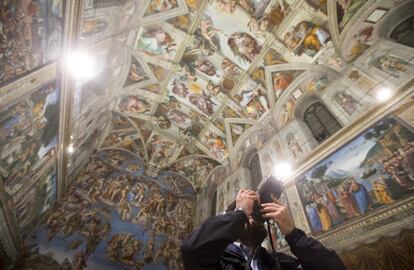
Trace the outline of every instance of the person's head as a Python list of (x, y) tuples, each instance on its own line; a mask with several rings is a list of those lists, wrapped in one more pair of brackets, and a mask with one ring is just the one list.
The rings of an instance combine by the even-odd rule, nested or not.
[[(239, 241), (240, 241), (245, 245), (254, 248), (261, 244), (266, 237), (267, 236), (267, 232), (265, 227), (263, 223), (258, 222), (254, 220), (252, 216), (248, 216), (249, 220), (245, 227), (245, 232)], [(236, 201), (233, 201), (228, 207), (226, 211), (226, 212), (230, 212), (235, 210), (236, 206)]]

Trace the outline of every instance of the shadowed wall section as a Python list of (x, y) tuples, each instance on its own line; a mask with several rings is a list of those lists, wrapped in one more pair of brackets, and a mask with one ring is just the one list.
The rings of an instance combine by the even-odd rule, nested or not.
[(381, 270), (411, 270), (414, 264), (414, 230), (404, 230), (399, 235), (392, 237), (384, 237), (373, 243), (363, 245), (351, 250), (342, 252), (341, 257), (343, 261), (349, 270), (368, 270), (372, 269)]

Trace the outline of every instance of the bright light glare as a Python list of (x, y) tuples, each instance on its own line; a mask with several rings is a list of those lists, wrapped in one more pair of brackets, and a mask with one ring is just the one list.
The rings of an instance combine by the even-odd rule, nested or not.
[(69, 70), (76, 79), (86, 79), (92, 77), (95, 71), (95, 65), (93, 60), (88, 54), (81, 52), (74, 52), (67, 56), (67, 65), (69, 69)]
[(292, 169), (292, 165), (288, 162), (281, 162), (275, 166), (274, 169), (274, 175), (281, 180), (283, 180), (291, 176), (293, 171)]
[(376, 99), (382, 102), (383, 102), (389, 99), (392, 95), (392, 91), (390, 89), (386, 88), (384, 88), (380, 89), (376, 94)]
[(75, 149), (72, 144), (68, 146), (67, 150), (69, 154), (71, 154), (75, 152)]

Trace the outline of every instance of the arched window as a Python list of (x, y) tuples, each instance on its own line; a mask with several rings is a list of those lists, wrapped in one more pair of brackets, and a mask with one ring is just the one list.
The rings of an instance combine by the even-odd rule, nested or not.
[(335, 118), (327, 109), (322, 103), (316, 102), (311, 105), (305, 110), (304, 117), (304, 121), (312, 132), (316, 140), (320, 143), (322, 142), (341, 129), (341, 125), (339, 123)]
[(261, 169), (259, 156), (256, 152), (251, 158), (249, 164), (249, 168), (251, 173), (253, 189), (256, 190), (262, 179), (262, 174)]
[(394, 40), (396, 42), (410, 47), (414, 47), (414, 16), (412, 16), (407, 19), (398, 25), (392, 32), (390, 36), (390, 39)]

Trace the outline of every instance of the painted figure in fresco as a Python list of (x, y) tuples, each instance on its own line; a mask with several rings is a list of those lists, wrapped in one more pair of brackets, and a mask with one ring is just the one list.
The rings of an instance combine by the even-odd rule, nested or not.
[(385, 183), (387, 188), (389, 192), (391, 197), (396, 200), (401, 198), (409, 192), (406, 188), (402, 187), (392, 176), (382, 176), (379, 178), (379, 182), (384, 183)]
[(330, 229), (332, 225), (332, 221), (331, 217), (327, 208), (324, 204), (322, 200), (322, 195), (321, 197), (318, 193), (317, 195), (316, 204), (317, 212), (318, 212), (322, 227), (322, 231), (323, 229), (325, 231)]
[(155, 247), (155, 237), (153, 233), (149, 238), (147, 242), (147, 245), (144, 254), (144, 261), (147, 263), (149, 263), (153, 261), (153, 254)]
[(359, 87), (365, 91), (369, 91), (375, 88), (376, 84), (370, 79), (359, 71), (355, 69), (351, 69), (348, 75), (348, 79), (349, 78), (355, 82)]
[(379, 68), (383, 70), (385, 72), (397, 78), (400, 77), (397, 72), (405, 73), (407, 74), (413, 71), (414, 67), (414, 65), (407, 62), (399, 58), (392, 56), (383, 56), (377, 59), (378, 63), (379, 61)]
[(68, 258), (65, 258), (62, 264), (62, 270), (72, 270), (72, 265)]
[[(237, 6), (237, 2), (239, 1), (233, 0), (217, 0), (219, 9), (225, 12), (230, 13), (230, 14), (235, 12)], [(244, 1), (248, 1), (246, 0), (241, 0)]]
[(327, 65), (333, 69), (337, 71), (339, 71), (343, 69), (345, 65), (345, 63), (343, 59), (334, 54), (330, 55), (327, 60)]
[(219, 85), (215, 85), (210, 79), (209, 81), (206, 88), (207, 88), (207, 90), (210, 94), (215, 96), (219, 94), (219, 93), (223, 91), (222, 90), (220, 86)]
[(180, 127), (184, 128), (188, 128), (191, 124), (191, 118), (182, 112), (174, 109), (174, 110), (169, 111), (167, 114), (168, 119), (175, 124)]
[(76, 254), (74, 258), (72, 263), (73, 269), (74, 270), (83, 270), (86, 266), (87, 268), (86, 260), (87, 262), (86, 254), (82, 251), (81, 251), (77, 253)]
[(349, 191), (346, 185), (344, 185), (340, 191), (339, 194), (341, 199), (342, 205), (349, 219), (354, 217), (360, 215), (357, 204), (356, 203), (354, 198), (350, 192)]
[(151, 148), (152, 160), (154, 163), (158, 163), (160, 164), (166, 162), (168, 158), (168, 156), (166, 152), (170, 147), (174, 145), (174, 143), (169, 141), (164, 141), (156, 135), (154, 135), (150, 142)]
[(217, 70), (213, 63), (207, 59), (206, 58), (199, 60), (196, 64), (196, 68), (203, 73), (209, 76), (212, 76), (216, 75)]
[(162, 12), (167, 11), (173, 8), (178, 7), (178, 3), (177, 0), (151, 0), (147, 12), (145, 13), (149, 15), (151, 14), (158, 13)]
[(148, 79), (148, 77), (143, 69), (136, 59), (132, 58), (128, 74), (127, 80), (125, 84), (125, 86), (131, 85), (132, 83), (136, 83), (141, 82)]
[(119, 108), (121, 112), (138, 113), (143, 113), (149, 111), (151, 107), (151, 104), (146, 101), (147, 100), (142, 99), (137, 96), (128, 96), (124, 101), (119, 104)]
[(357, 110), (357, 106), (358, 102), (350, 95), (342, 91), (336, 94), (335, 99), (342, 108), (350, 115), (351, 115)]
[(94, 19), (90, 20), (86, 20), (83, 22), (82, 29), (82, 34), (81, 32), (82, 37), (88, 37), (101, 32), (105, 31), (108, 27), (108, 23), (105, 21), (103, 20)]
[(300, 158), (303, 153), (303, 151), (300, 145), (297, 140), (293, 134), (290, 134), (287, 138), (288, 145), (291, 152), (293, 156), (296, 161)]
[(307, 93), (311, 93), (325, 89), (328, 83), (328, 78), (325, 76), (323, 76), (317, 79), (313, 79), (306, 83), (305, 90)]
[(173, 81), (172, 92), (182, 98), (186, 98), (188, 96), (189, 92), (189, 90), (186, 85), (182, 82), (176, 79), (176, 80)]
[(296, 107), (296, 103), (294, 99), (292, 98), (282, 105), (282, 109), (279, 118), (279, 123), (280, 127), (282, 127), (286, 126), (289, 122), (295, 118), (294, 113)]
[(277, 98), (280, 97), (284, 90), (288, 89), (287, 88), (292, 82), (295, 79), (292, 73), (290, 72), (277, 72), (273, 77), (273, 89)]
[(376, 198), (377, 202), (381, 203), (382, 204), (389, 204), (394, 202), (394, 201), (390, 195), (386, 184), (382, 182), (376, 181), (374, 180), (373, 184), (373, 188), (374, 194)]
[(340, 12), (338, 15), (338, 19), (339, 27), (342, 28), (351, 20), (360, 9), (366, 2), (367, 1), (361, 0), (337, 0), (338, 5)]
[(286, 47), (297, 55), (302, 55), (303, 52), (307, 54), (312, 57), (321, 49), (324, 44), (326, 44), (330, 37), (329, 33), (320, 26), (314, 24), (306, 21), (302, 21), (295, 26), (292, 31), (285, 33), (284, 40)]
[(171, 59), (176, 50), (176, 44), (174, 40), (171, 35), (164, 31), (160, 29), (154, 29), (143, 33), (141, 37), (139, 38), (137, 46), (139, 50), (143, 51), (145, 53), (150, 55), (161, 56), (166, 59)]
[(108, 243), (107, 247), (106, 254), (113, 262), (121, 262), (127, 265), (135, 265), (133, 257), (137, 251), (141, 250), (142, 244), (139, 240), (134, 239), (132, 235), (128, 234), (115, 234), (112, 238)]
[(335, 203), (331, 201), (331, 200), (327, 195), (323, 196), (323, 202), (326, 207), (331, 218), (333, 226), (334, 225), (336, 225), (342, 222), (343, 220), (343, 219)]
[[(257, 18), (262, 18), (265, 13), (265, 11), (270, 2), (270, 0), (250, 0), (245, 1), (240, 1), (240, 5), (250, 14)], [(284, 10), (284, 5), (283, 1), (279, 1), (279, 2), (281, 5), (282, 10)]]
[[(253, 16), (252, 16), (247, 24), (247, 28), (248, 27), (250, 32), (254, 34), (256, 38), (265, 38), (267, 35), (268, 34), (266, 30), (267, 30), (267, 24), (266, 26), (267, 21), (266, 20), (262, 21), (260, 21), (256, 18)], [(261, 31), (264, 27), (265, 31)]]
[(411, 179), (414, 180), (414, 145), (408, 143), (401, 149), (399, 149), (399, 155), (400, 157), (401, 158), (397, 159), (401, 161), (401, 165), (408, 173)]
[(244, 90), (238, 95), (236, 97), (238, 100), (241, 106), (246, 106), (251, 100), (254, 96), (258, 95), (258, 89), (255, 90), (247, 89), (245, 90)]
[(222, 30), (218, 28), (214, 27), (212, 20), (209, 16), (205, 15), (204, 15), (200, 22), (199, 29), (202, 35), (215, 49), (215, 50), (219, 50), (220, 48), (220, 42), (219, 38), (217, 34), (222, 32)]
[(303, 48), (306, 53), (311, 56), (315, 55), (321, 48), (330, 38), (329, 33), (320, 27), (309, 22), (304, 21), (299, 23), (296, 27), (296, 32), (303, 41)]
[(371, 46), (367, 43), (372, 41), (372, 34), (374, 30), (374, 26), (370, 26), (363, 29), (358, 33), (353, 36), (351, 49), (348, 55), (348, 59), (351, 61), (354, 61), (366, 51), (366, 50)]
[(209, 147), (209, 149), (214, 156), (216, 156), (216, 158), (220, 160), (226, 157), (226, 146), (222, 138), (219, 136), (212, 133), (208, 133), (210, 134), (206, 134), (205, 136), (207, 140), (206, 142)]
[(317, 233), (321, 231), (322, 229), (322, 225), (321, 221), (319, 217), (318, 211), (315, 203), (311, 203), (311, 204), (306, 205), (306, 209), (308, 216), (310, 220), (311, 226), (314, 232)]
[(222, 63), (222, 67), (225, 73), (225, 77), (228, 78), (232, 78), (239, 77), (241, 73), (240, 67), (239, 69), (237, 65), (236, 65), (229, 59), (228, 58), (224, 58)]
[(358, 183), (355, 179), (351, 177), (349, 180), (350, 182), (349, 189), (349, 193), (352, 193), (355, 200), (357, 204), (359, 211), (359, 213), (363, 214), (368, 211), (371, 207), (372, 202), (370, 197), (364, 185)]
[(228, 39), (227, 43), (234, 55), (239, 58), (244, 62), (251, 63), (255, 57), (259, 54), (261, 48), (253, 37), (247, 33), (241, 32), (232, 33)]
[(169, 129), (171, 127), (171, 123), (170, 120), (165, 117), (166, 116), (161, 115), (156, 118), (156, 122), (159, 127), (163, 129)]
[[(283, 20), (285, 16), (284, 6), (283, 4), (273, 9), (264, 16), (262, 15), (258, 16), (252, 15), (248, 23), (247, 22), (247, 26), (250, 32), (254, 34), (258, 38), (265, 38), (274, 27), (280, 24)], [(278, 2), (284, 2), (282, 0)]]
[[(222, 11), (232, 14), (234, 13), (238, 5), (241, 7), (247, 12), (253, 16), (257, 18), (261, 18), (263, 16), (266, 9), (270, 2), (270, 0), (237, 0), (239, 1), (233, 0), (217, 0), (219, 9)], [(279, 0), (279, 4), (281, 7), (283, 11), (284, 9), (284, 2), (281, 0)]]
[(210, 115), (214, 113), (214, 107), (216, 104), (208, 97), (203, 93), (204, 94), (198, 94), (194, 93), (189, 95), (189, 101), (204, 113), (208, 115)]

